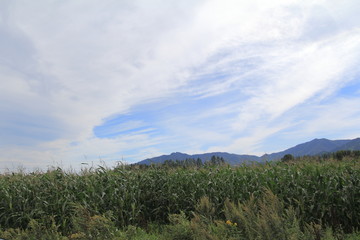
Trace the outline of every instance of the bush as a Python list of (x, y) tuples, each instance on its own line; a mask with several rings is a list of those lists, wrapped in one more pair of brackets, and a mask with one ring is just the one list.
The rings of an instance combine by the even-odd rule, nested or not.
[(171, 214), (169, 217), (170, 225), (166, 226), (165, 230), (164, 235), (166, 239), (179, 240), (191, 240), (193, 239), (193, 235), (191, 231), (190, 225), (190, 221), (188, 221), (184, 213), (180, 211), (180, 214)]
[(290, 154), (285, 154), (287, 155), (284, 155), (281, 159), (282, 162), (286, 162), (293, 161), (294, 160), (294, 156)]

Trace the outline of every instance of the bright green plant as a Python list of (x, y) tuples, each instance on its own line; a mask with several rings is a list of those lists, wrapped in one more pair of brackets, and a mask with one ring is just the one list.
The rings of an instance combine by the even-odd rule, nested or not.
[(144, 168), (136, 167), (124, 167), (113, 170), (103, 168), (86, 170), (80, 173), (67, 172), (60, 169), (56, 169), (45, 172), (4, 174), (0, 176), (0, 226), (4, 229), (27, 229), (32, 220), (49, 227), (50, 222), (44, 224), (42, 219), (52, 219), (59, 232), (66, 236), (76, 233), (74, 219), (78, 214), (74, 206), (80, 206), (89, 211), (89, 216), (106, 216), (111, 212), (112, 216), (107, 218), (113, 223), (115, 228), (121, 229), (131, 225), (146, 228), (153, 222), (164, 224), (169, 223), (168, 215), (177, 214), (181, 211), (190, 219), (201, 198), (206, 195), (212, 206), (207, 208), (212, 219), (222, 219), (224, 215), (223, 208), (227, 198), (231, 202), (247, 202), (252, 196), (255, 200), (261, 197), (265, 188), (271, 190), (279, 199), (287, 210), (293, 208), (297, 215), (300, 226), (304, 226), (311, 222), (331, 227), (335, 229), (342, 228), (345, 233), (350, 233), (360, 228), (360, 163), (358, 157), (341, 161), (333, 160), (302, 160), (298, 158), (296, 162), (284, 163), (274, 163), (234, 167), (224, 166), (209, 167), (173, 168), (157, 166)]

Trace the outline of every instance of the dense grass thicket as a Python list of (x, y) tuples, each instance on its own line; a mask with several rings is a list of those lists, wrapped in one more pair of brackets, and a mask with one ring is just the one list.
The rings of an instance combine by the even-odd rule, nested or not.
[[(144, 168), (137, 166), (123, 166), (112, 170), (100, 167), (96, 169), (85, 170), (80, 173), (73, 173), (57, 169), (29, 174), (19, 173), (8, 173), (0, 176), (0, 226), (3, 231), (10, 229), (15, 232), (27, 229), (51, 229), (63, 236), (73, 236), (69, 239), (89, 239), (88, 235), (80, 235), (92, 224), (94, 229), (98, 226), (107, 226), (108, 230), (135, 228), (150, 229), (155, 222), (157, 226), (176, 222), (175, 226), (202, 228), (206, 232), (211, 233), (208, 226), (225, 230), (230, 226), (236, 229), (241, 223), (239, 216), (234, 216), (231, 223), (230, 217), (244, 208), (236, 203), (246, 203), (257, 211), (266, 212), (266, 201), (270, 201), (269, 206), (278, 201), (282, 208), (274, 212), (287, 211), (278, 218), (290, 220), (302, 231), (310, 226), (321, 226), (347, 233), (357, 232), (360, 227), (360, 162), (358, 156), (339, 160), (330, 158), (301, 160), (234, 167), (226, 166), (182, 167), (152, 166)], [(269, 192), (274, 195), (273, 201), (267, 200), (257, 206), (249, 202), (269, 196)], [(200, 202), (208, 208), (211, 214), (196, 215)], [(262, 220), (254, 217), (254, 221), (259, 225)], [(232, 212), (230, 203), (235, 204)], [(201, 239), (199, 238), (177, 238), (181, 239)], [(207, 216), (206, 221), (199, 216)], [(230, 238), (226, 239), (243, 239), (240, 237)], [(151, 235), (147, 235), (147, 239), (151, 239)], [(217, 239), (208, 237), (203, 239)], [(209, 223), (201, 225), (204, 221)], [(204, 204), (204, 199), (209, 202)], [(219, 224), (218, 220), (224, 223)]]

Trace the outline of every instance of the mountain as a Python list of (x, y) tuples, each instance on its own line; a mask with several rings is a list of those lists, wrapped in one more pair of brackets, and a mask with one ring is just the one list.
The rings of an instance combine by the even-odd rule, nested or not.
[(311, 141), (300, 144), (280, 152), (270, 154), (266, 154), (260, 157), (253, 155), (242, 155), (234, 154), (223, 152), (216, 152), (200, 154), (189, 155), (184, 153), (176, 152), (169, 155), (164, 155), (156, 157), (143, 160), (136, 164), (141, 164), (162, 163), (167, 160), (184, 160), (189, 158), (193, 158), (195, 159), (199, 158), (203, 161), (207, 161), (211, 159), (212, 156), (215, 156), (224, 158), (226, 162), (232, 165), (237, 165), (242, 163), (251, 162), (261, 162), (280, 159), (286, 154), (290, 154), (296, 157), (300, 156), (313, 155), (319, 155), (319, 154), (335, 152), (341, 150), (360, 150), (360, 138), (349, 140), (331, 140), (323, 138), (321, 139), (314, 139)]
[(351, 142), (351, 140), (330, 140), (323, 138), (321, 139), (315, 139), (311, 141), (297, 145), (296, 146), (280, 152), (276, 153), (269, 154), (265, 156), (261, 157), (265, 160), (270, 160), (281, 159), (284, 155), (289, 154), (290, 154), (296, 157), (300, 156), (313, 155), (320, 155), (318, 154), (333, 152), (345, 145)]
[(203, 160), (204, 161), (209, 161), (213, 155), (214, 156), (221, 157), (226, 160), (226, 162), (232, 165), (239, 164), (246, 162), (258, 162), (262, 160), (257, 156), (253, 155), (247, 155), (243, 154), (243, 155), (234, 154), (223, 152), (211, 152), (213, 153), (198, 154), (192, 155), (195, 159), (199, 158)]
[(340, 146), (333, 151), (346, 150), (360, 150), (360, 138), (356, 138), (356, 139), (351, 140), (344, 144), (345, 145)]
[(234, 154), (223, 152), (216, 152), (190, 155), (178, 152), (174, 152), (176, 153), (172, 153), (169, 155), (164, 155), (157, 157), (146, 159), (142, 161), (138, 162), (138, 164), (145, 164), (147, 165), (153, 163), (162, 163), (167, 160), (183, 160), (191, 158), (195, 159), (199, 158), (203, 161), (209, 161), (213, 155), (214, 156), (221, 157), (225, 159), (227, 163), (231, 164), (232, 165), (240, 164), (246, 162), (251, 162), (255, 161), (256, 162), (261, 161), (261, 158), (257, 156), (251, 155), (242, 155)]
[(172, 153), (169, 155), (164, 155), (152, 158), (150, 158), (143, 160), (137, 163), (140, 164), (147, 164), (145, 165), (153, 164), (162, 163), (167, 160), (184, 160), (188, 158), (191, 158), (191, 155), (186, 154), (178, 152), (174, 152), (176, 153)]

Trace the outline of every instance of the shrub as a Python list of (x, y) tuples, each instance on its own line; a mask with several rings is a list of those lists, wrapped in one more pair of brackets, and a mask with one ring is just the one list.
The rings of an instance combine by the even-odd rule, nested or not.
[(281, 159), (282, 162), (288, 162), (294, 160), (294, 156), (291, 154), (288, 154), (284, 155)]

